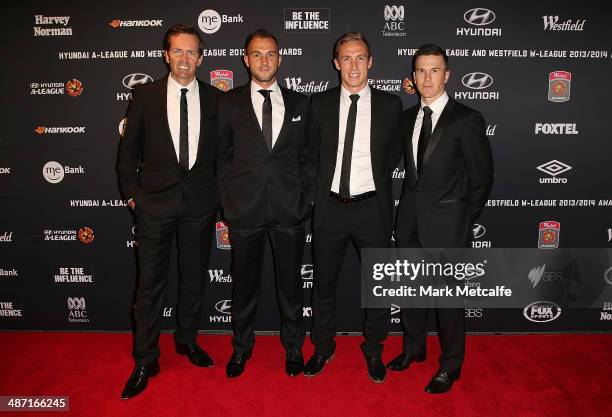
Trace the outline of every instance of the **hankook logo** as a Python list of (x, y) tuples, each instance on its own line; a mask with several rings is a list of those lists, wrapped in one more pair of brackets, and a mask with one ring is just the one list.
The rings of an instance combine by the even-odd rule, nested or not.
[(488, 9), (482, 8), (474, 8), (465, 12), (464, 16), (464, 20), (468, 23), (472, 25), (479, 26), (483, 26), (487, 25), (491, 23), (495, 20), (496, 16), (494, 12)]
[(493, 84), (493, 78), (489, 75), (485, 73), (481, 72), (473, 72), (467, 74), (462, 77), (462, 84), (466, 87), (478, 90), (487, 88)]
[(131, 90), (138, 85), (154, 81), (152, 77), (146, 74), (142, 73), (134, 73), (127, 75), (123, 78), (122, 82), (125, 87)]

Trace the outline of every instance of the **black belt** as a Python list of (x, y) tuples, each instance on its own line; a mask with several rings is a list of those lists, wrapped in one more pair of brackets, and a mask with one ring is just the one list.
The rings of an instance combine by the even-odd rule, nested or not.
[(330, 191), (330, 196), (343, 203), (349, 203), (366, 200), (376, 195), (376, 191), (372, 191), (356, 195), (354, 195), (350, 197), (345, 197), (341, 196), (337, 193)]

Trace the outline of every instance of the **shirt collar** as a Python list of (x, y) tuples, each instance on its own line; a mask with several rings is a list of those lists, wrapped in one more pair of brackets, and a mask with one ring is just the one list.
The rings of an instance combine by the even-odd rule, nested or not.
[(432, 111), (435, 114), (441, 114), (441, 113), (444, 109), (449, 99), (449, 97), (445, 90), (444, 93), (433, 102), (428, 105), (426, 105), (421, 99), (421, 105), (420, 112), (424, 106), (428, 106)]
[(171, 75), (168, 75), (168, 89), (174, 93), (180, 96), (182, 88), (188, 88), (188, 93), (193, 95), (198, 92), (198, 82), (196, 78), (187, 86), (183, 86), (173, 79)]
[[(251, 95), (254, 96), (255, 94), (260, 95), (258, 92), (259, 90), (263, 89), (262, 87), (252, 80), (251, 79), (250, 85)], [(274, 93), (281, 93), (281, 90), (276, 80), (271, 86), (266, 89), (269, 90), (273, 92)]]
[(341, 86), (341, 99), (343, 100), (350, 101), (350, 95), (354, 94), (358, 94), (360, 96), (360, 100), (365, 98), (369, 98), (371, 94), (371, 90), (368, 84), (366, 84), (366, 85), (363, 89), (356, 93), (352, 93), (347, 90), (344, 86)]

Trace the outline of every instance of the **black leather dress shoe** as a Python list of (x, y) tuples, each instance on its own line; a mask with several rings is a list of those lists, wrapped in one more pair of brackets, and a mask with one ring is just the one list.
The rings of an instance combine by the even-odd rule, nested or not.
[(410, 366), (412, 362), (422, 362), (426, 360), (426, 355), (414, 356), (406, 353), (402, 353), (387, 364), (387, 368), (392, 371), (404, 371)]
[(186, 355), (191, 363), (197, 366), (204, 367), (210, 367), (214, 366), (214, 362), (211, 358), (197, 343), (195, 343), (188, 345), (176, 344), (175, 348), (177, 354), (185, 356)]
[(149, 365), (136, 365), (122, 392), (121, 397), (123, 399), (129, 399), (139, 394), (146, 388), (149, 377), (152, 377), (158, 374), (160, 370), (159, 363), (157, 360)]
[(286, 354), (285, 370), (286, 374), (293, 377), (298, 375), (303, 372), (304, 368), (304, 360), (302, 352), (290, 352)]
[(228, 378), (234, 378), (240, 376), (244, 371), (245, 366), (247, 361), (251, 358), (252, 352), (247, 353), (243, 354), (238, 353), (234, 353), (227, 364), (226, 369), (226, 374)]
[(304, 368), (304, 375), (308, 377), (312, 377), (318, 374), (323, 370), (324, 366), (332, 360), (334, 356), (334, 353), (330, 356), (324, 356), (320, 354), (315, 353), (306, 364)]
[(383, 383), (386, 377), (386, 369), (381, 359), (378, 355), (374, 357), (366, 358), (367, 366), (368, 370), (368, 374), (371, 380), (377, 383)]
[(445, 393), (451, 390), (452, 386), (455, 381), (459, 379), (460, 375), (460, 371), (450, 372), (439, 370), (433, 377), (427, 386), (426, 385), (425, 391), (432, 394), (438, 394)]

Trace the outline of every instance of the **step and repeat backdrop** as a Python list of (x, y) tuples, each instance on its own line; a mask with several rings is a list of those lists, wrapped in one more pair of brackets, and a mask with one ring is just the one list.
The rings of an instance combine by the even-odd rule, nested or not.
[[(401, 81), (410, 75), (413, 53), (421, 44), (434, 42), (446, 49), (450, 59), (449, 95), (484, 113), (496, 167), (495, 184), (487, 206), (473, 230), (475, 248), (608, 248), (612, 246), (612, 187), (610, 113), (612, 46), (609, 6), (597, 1), (440, 1), (436, 3), (411, 1), (313, 1), (271, 0), (260, 4), (243, 0), (166, 2), (159, 0), (128, 2), (109, 0), (99, 3), (40, 1), (3, 2), (3, 82), (0, 141), (0, 329), (131, 330), (131, 308), (135, 286), (138, 228), (118, 190), (114, 163), (133, 86), (166, 76), (161, 40), (167, 28), (179, 22), (198, 27), (205, 42), (204, 59), (197, 77), (225, 91), (249, 80), (241, 59), (246, 34), (261, 27), (277, 34), (283, 59), (278, 76), (279, 84), (308, 95), (338, 85), (338, 76), (332, 64), (332, 43), (345, 31), (361, 31), (369, 40), (373, 57), (369, 85), (401, 96), (406, 108), (417, 103), (417, 97), (402, 92)], [(570, 293), (579, 280), (600, 281), (603, 295), (593, 298), (593, 307), (579, 309), (550, 300), (534, 299), (539, 309), (465, 309), (468, 331), (480, 332), (612, 331), (612, 294), (612, 267), (582, 278), (537, 264), (514, 277), (543, 286), (563, 286)], [(200, 329), (211, 331), (231, 330), (231, 249), (225, 225), (219, 221), (216, 228)], [(361, 331), (358, 253), (349, 250), (338, 286), (338, 331)], [(268, 247), (256, 328), (264, 332), (280, 329), (272, 266)], [(173, 260), (164, 311), (164, 328), (174, 327), (177, 289), (176, 253)], [(310, 294), (314, 279), (308, 233), (302, 269), (303, 285), (307, 300), (303, 316), (311, 317)], [(398, 306), (391, 307), (390, 329), (400, 330)], [(398, 199), (404, 172), (401, 165), (393, 173)]]

